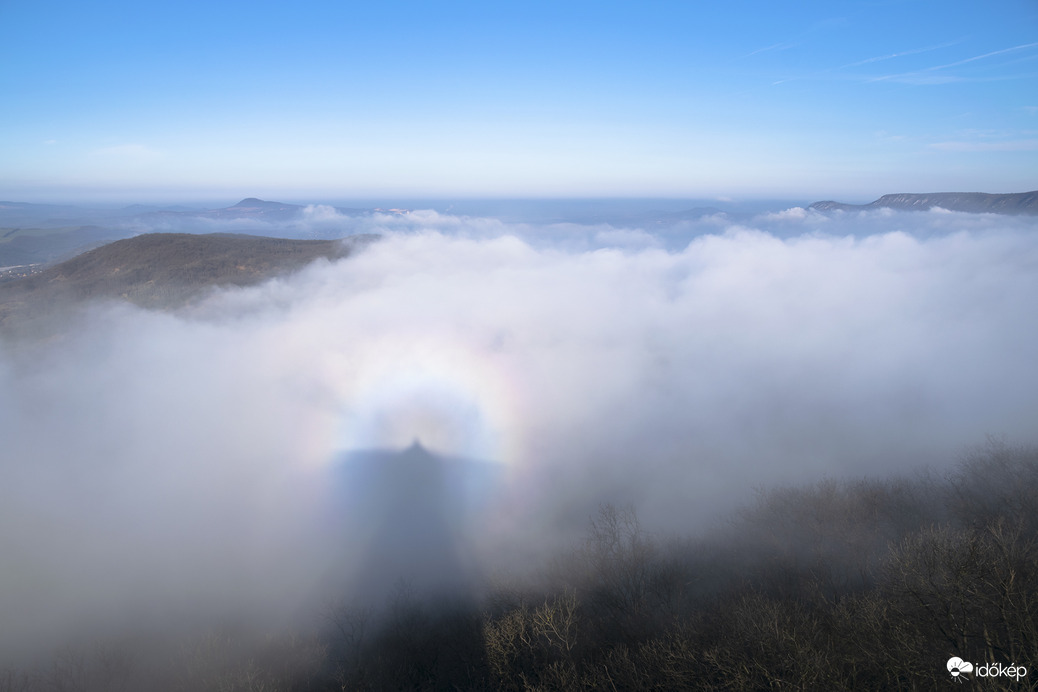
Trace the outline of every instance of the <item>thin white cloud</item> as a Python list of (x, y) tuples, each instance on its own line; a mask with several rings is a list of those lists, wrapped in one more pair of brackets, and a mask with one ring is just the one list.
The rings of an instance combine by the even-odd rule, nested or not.
[(1023, 44), (1016, 46), (986, 53), (961, 60), (946, 64), (928, 68), (924, 71), (933, 71), (945, 69), (962, 65), (1000, 55), (1038, 47), (1038, 42)]
[[(929, 67), (902, 73), (885, 75), (871, 78), (868, 81), (896, 81), (904, 83), (922, 85), (948, 83), (956, 81), (964, 81), (968, 78), (959, 75), (940, 75), (934, 73), (998, 56), (1028, 50), (1038, 47), (1038, 41), (989, 52), (949, 63)], [(1003, 75), (999, 76), (978, 78), (974, 77), (968, 79), (972, 81), (999, 80), (1017, 78), (1011, 75)]]
[(741, 57), (745, 58), (768, 52), (788, 50), (800, 44), (797, 42), (780, 42), (754, 50)]
[(782, 211), (769, 213), (758, 216), (756, 220), (761, 223), (788, 222), (801, 223), (809, 218), (813, 218), (817, 222), (825, 223), (829, 221), (829, 217), (813, 211), (800, 207), (794, 207)]
[(913, 55), (915, 55), (945, 48), (961, 43), (960, 40), (914, 49), (901, 51), (884, 55), (871, 57), (841, 66), (835, 69), (841, 70), (903, 57)]
[[(832, 67), (809, 74), (795, 77), (790, 77), (772, 82), (772, 86), (794, 81), (817, 79), (843, 79), (862, 80), (861, 75), (843, 75), (839, 73), (853, 68), (885, 61), (929, 52), (952, 46), (962, 42), (958, 40), (935, 45), (902, 51), (868, 58), (836, 67)], [(866, 81), (876, 81), (874, 77)]]
[(1038, 139), (1019, 139), (1017, 140), (985, 141), (949, 141), (933, 143), (930, 147), (937, 150), (960, 152), (996, 152), (1019, 151), (1038, 151)]

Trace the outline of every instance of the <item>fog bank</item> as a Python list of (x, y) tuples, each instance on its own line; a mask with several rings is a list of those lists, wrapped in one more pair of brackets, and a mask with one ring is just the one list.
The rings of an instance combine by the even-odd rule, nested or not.
[(963, 448), (993, 433), (1023, 444), (1037, 442), (1038, 374), (1032, 349), (1037, 340), (1038, 242), (1034, 220), (947, 212), (823, 214), (794, 209), (733, 223), (720, 215), (689, 222), (678, 231), (597, 225), (534, 226), (424, 212), (404, 216), (374, 215), (349, 232), (381, 232), (384, 239), (352, 257), (252, 288), (222, 291), (188, 313), (168, 314), (110, 305), (91, 306), (65, 337), (30, 349), (0, 341), (0, 612), (2, 650), (51, 645), (98, 622), (157, 621), (225, 610), (279, 619), (306, 609), (326, 586), (329, 564), (363, 560), (363, 551), (342, 543), (340, 529), (323, 530), (344, 454), (359, 449), (403, 449), (416, 440), (436, 454), (499, 464), (494, 481), (474, 489), (479, 521), (460, 533), (488, 572), (573, 537), (600, 502), (634, 503), (647, 529), (689, 531), (750, 497), (754, 488), (835, 476), (879, 476), (931, 464), (947, 468)]

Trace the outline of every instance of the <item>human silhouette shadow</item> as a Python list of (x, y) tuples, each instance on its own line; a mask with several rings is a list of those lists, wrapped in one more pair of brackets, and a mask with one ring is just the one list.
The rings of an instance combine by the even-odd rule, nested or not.
[(429, 451), (417, 441), (405, 450), (367, 450), (344, 454), (337, 462), (330, 496), (332, 505), (327, 515), (339, 555), (331, 565), (327, 581), (354, 598), (382, 600), (388, 597), (403, 584), (416, 593), (428, 596), (459, 596), (470, 592), (479, 578), (471, 548), (471, 536), (491, 502), (500, 476), (498, 464), (442, 456)]

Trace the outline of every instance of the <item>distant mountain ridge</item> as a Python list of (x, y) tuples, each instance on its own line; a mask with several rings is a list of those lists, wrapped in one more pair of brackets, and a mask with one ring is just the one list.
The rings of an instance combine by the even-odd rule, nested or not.
[[(63, 260), (104, 243), (152, 232), (186, 233), (209, 233), (222, 230), (276, 238), (326, 239), (332, 237), (345, 237), (351, 234), (351, 220), (379, 213), (401, 215), (409, 213), (408, 209), (367, 209), (293, 204), (248, 197), (226, 208), (194, 209), (178, 206), (163, 207), (132, 205), (119, 209), (107, 209), (0, 201), (0, 282), (5, 278), (3, 268), (45, 264)], [(311, 227), (312, 218), (307, 212), (318, 210), (319, 226)], [(326, 214), (331, 208), (338, 216)]]
[[(135, 217), (141, 220), (155, 219), (184, 220), (198, 219), (221, 220), (252, 220), (272, 222), (287, 222), (300, 219), (308, 206), (264, 200), (257, 198), (246, 198), (231, 206), (213, 209), (180, 211), (162, 210), (142, 213)], [(374, 210), (337, 207), (332, 207), (336, 212), (345, 216), (356, 216), (370, 213)]]
[(251, 197), (250, 198), (246, 198), (231, 206), (230, 208), (239, 208), (244, 207), (248, 208), (255, 207), (276, 208), (291, 207), (297, 207), (300, 205), (293, 205), (289, 204), (263, 200)]
[(926, 211), (936, 207), (952, 211), (972, 213), (992, 213), (1016, 215), (1038, 215), (1038, 191), (1018, 193), (996, 194), (973, 192), (914, 193), (887, 194), (870, 203), (862, 205), (847, 204), (833, 201), (822, 201), (811, 204), (809, 208), (820, 211), (855, 211), (882, 208), (911, 211)]

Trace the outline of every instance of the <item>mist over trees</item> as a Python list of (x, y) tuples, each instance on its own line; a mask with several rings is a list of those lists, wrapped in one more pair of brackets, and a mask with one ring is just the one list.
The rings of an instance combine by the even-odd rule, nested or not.
[[(423, 689), (507, 690), (688, 689), (931, 689), (949, 682), (945, 662), (954, 655), (968, 661), (1029, 666), (1038, 653), (1038, 450), (994, 440), (968, 452), (951, 472), (762, 489), (756, 502), (732, 513), (707, 532), (661, 535), (642, 528), (635, 508), (604, 505), (588, 519), (584, 539), (539, 565), (535, 577), (519, 580), (501, 574), (479, 587), (422, 595), (404, 578), (379, 600), (330, 600), (300, 629), (250, 628), (239, 623), (173, 638), (102, 640), (59, 652), (29, 668), (8, 668), (0, 674), (0, 690), (340, 690)], [(1005, 682), (969, 676), (979, 689), (1004, 689)]]
[[(825, 213), (795, 208), (734, 221), (713, 213), (652, 230), (597, 224), (520, 224), (426, 212), (366, 217), (356, 230), (382, 236), (354, 252), (249, 285), (212, 285), (172, 311), (138, 298), (162, 293), (167, 273), (138, 262), (133, 281), (121, 283), (124, 255), (98, 272), (117, 295), (82, 300), (58, 319), (37, 307), (55, 329), (0, 338), (0, 665), (4, 689), (546, 689), (928, 688), (948, 677), (947, 659), (1026, 665), (1032, 655), (1034, 432), (1038, 379), (1033, 363), (1038, 250), (1030, 219), (982, 214), (878, 210)], [(957, 463), (961, 450), (991, 432), (1009, 439)], [(232, 275), (250, 268), (228, 254), (219, 261)]]

